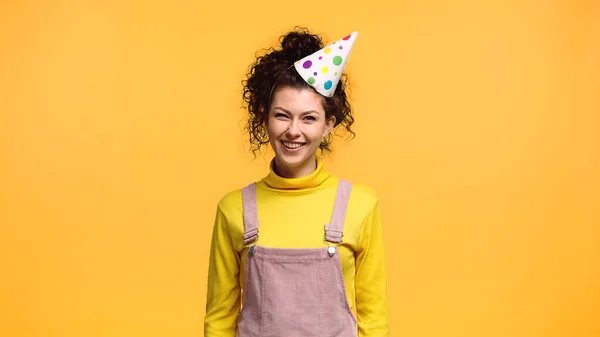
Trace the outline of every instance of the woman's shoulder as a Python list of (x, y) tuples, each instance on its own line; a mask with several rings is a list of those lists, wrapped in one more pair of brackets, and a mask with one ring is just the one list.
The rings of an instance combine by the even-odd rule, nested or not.
[(229, 190), (222, 194), (219, 200), (217, 205), (222, 211), (227, 210), (237, 210), (241, 211), (242, 205), (242, 199), (243, 189), (259, 183), (261, 181), (253, 181), (240, 185), (233, 189)]
[(351, 182), (353, 191), (355, 191), (355, 193), (359, 194), (364, 197), (369, 198), (371, 198), (375, 200), (378, 198), (376, 191), (370, 186), (363, 183), (357, 182)]
[(351, 183), (351, 187), (350, 196), (348, 202), (348, 206), (346, 210), (346, 225), (349, 231), (348, 233), (349, 237), (353, 237), (357, 240), (363, 233), (365, 226), (369, 226), (373, 223), (374, 215), (377, 216), (379, 209), (379, 199), (376, 190), (367, 184), (357, 181), (347, 181)]
[(369, 209), (376, 205), (378, 202), (378, 197), (377, 193), (374, 188), (364, 183), (357, 181), (347, 180), (343, 179), (350, 183), (352, 187), (350, 197), (350, 202), (356, 205), (363, 205)]
[(222, 194), (217, 204), (218, 207), (222, 212), (226, 212), (239, 209), (241, 212), (242, 193), (242, 189), (246, 186), (241, 186), (234, 189), (229, 190)]

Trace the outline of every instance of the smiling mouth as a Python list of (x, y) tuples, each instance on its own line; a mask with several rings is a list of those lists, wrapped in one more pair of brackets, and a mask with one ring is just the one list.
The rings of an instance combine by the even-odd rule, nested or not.
[(304, 145), (306, 144), (304, 143), (292, 142), (282, 141), (282, 145), (283, 144), (285, 148), (290, 149), (295, 149), (299, 148)]

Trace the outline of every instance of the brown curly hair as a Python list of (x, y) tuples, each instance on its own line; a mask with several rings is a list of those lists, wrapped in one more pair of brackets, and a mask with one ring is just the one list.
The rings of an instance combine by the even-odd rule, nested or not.
[[(280, 48), (276, 50), (272, 48), (268, 49), (266, 55), (258, 56), (247, 74), (247, 80), (242, 81), (243, 87), (243, 99), (249, 113), (249, 117), (246, 128), (249, 134), (251, 149), (255, 156), (260, 149), (262, 145), (269, 143), (268, 134), (266, 124), (268, 118), (272, 95), (278, 88), (284, 86), (299, 89), (313, 89), (292, 67), (294, 62), (323, 48), (324, 44), (321, 38), (316, 34), (312, 34), (305, 28), (296, 27), (295, 29), (280, 37)], [(347, 74), (343, 72), (338, 85), (332, 97), (322, 97), (324, 110), (327, 118), (333, 115), (336, 119), (335, 127), (341, 124), (351, 135), (356, 136), (351, 127), (354, 121), (347, 93)], [(322, 152), (331, 152), (332, 133), (328, 137), (321, 143), (319, 147)]]

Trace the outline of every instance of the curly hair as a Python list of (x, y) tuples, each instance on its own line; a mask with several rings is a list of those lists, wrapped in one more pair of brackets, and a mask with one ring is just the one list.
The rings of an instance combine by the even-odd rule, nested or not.
[[(321, 38), (316, 34), (312, 34), (305, 28), (297, 27), (279, 38), (280, 45), (279, 49), (270, 48), (265, 55), (258, 56), (246, 75), (247, 79), (243, 81), (243, 99), (249, 114), (246, 130), (249, 134), (251, 149), (255, 156), (260, 149), (262, 145), (269, 143), (268, 134), (266, 124), (268, 118), (272, 95), (279, 87), (289, 87), (297, 89), (313, 89), (292, 67), (294, 62), (323, 48), (324, 44)], [(343, 72), (338, 85), (332, 97), (321, 96), (323, 100), (323, 105), (327, 118), (333, 115), (336, 119), (335, 127), (342, 125), (352, 136), (356, 136), (351, 127), (354, 121), (347, 93), (347, 74)], [(332, 133), (321, 142), (319, 147), (322, 152), (331, 152)]]

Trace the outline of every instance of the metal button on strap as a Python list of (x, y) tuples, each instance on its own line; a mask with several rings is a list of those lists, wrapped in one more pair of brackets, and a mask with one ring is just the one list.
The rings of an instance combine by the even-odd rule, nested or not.
[(328, 247), (328, 252), (329, 256), (333, 256), (335, 254), (336, 250), (337, 249), (333, 246), (329, 246), (331, 247)]

